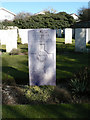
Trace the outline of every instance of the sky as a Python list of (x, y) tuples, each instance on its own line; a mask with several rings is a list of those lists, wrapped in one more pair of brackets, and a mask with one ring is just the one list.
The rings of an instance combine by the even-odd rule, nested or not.
[(5, 8), (12, 12), (16, 14), (20, 12), (26, 12), (33, 13), (31, 14), (37, 13), (44, 10), (50, 8), (48, 9), (52, 8), (54, 9), (58, 12), (64, 12), (62, 11), (69, 13), (67, 14), (75, 13), (77, 14), (78, 9), (82, 8), (83, 7), (88, 7), (88, 2), (3, 2), (0, 4), (0, 8), (1, 7)]

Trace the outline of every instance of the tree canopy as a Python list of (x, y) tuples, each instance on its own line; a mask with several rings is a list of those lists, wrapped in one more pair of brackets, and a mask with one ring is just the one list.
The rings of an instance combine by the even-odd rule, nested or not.
[(60, 12), (56, 14), (57, 13), (52, 13), (51, 11), (51, 13), (47, 11), (44, 15), (42, 14), (34, 15), (26, 17), (25, 16), (23, 20), (21, 17), (17, 17), (18, 15), (16, 17), (13, 22), (15, 26), (19, 27), (20, 28), (24, 29), (28, 28), (27, 29), (31, 28), (31, 29), (35, 28), (33, 29), (40, 28), (47, 28), (56, 29), (60, 28), (58, 29), (62, 28), (69, 27), (75, 23), (75, 21), (72, 16), (71, 16), (65, 12)]
[(74, 18), (65, 12), (63, 12), (55, 13), (55, 10), (51, 10), (51, 11), (46, 10), (45, 13), (46, 14), (31, 15), (30, 13), (26, 13), (22, 12), (16, 15), (16, 16), (13, 21), (10, 21), (6, 20), (1, 23), (6, 27), (9, 26), (17, 26), (18, 28), (25, 29), (33, 29), (42, 28), (46, 28), (57, 29), (64, 28), (72, 26), (75, 22)]
[(90, 8), (83, 8), (85, 7), (81, 8), (78, 10), (79, 19), (82, 21), (90, 21)]

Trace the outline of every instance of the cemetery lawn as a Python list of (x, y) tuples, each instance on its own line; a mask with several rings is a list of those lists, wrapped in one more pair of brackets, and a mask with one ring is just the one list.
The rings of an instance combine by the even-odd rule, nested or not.
[[(84, 53), (79, 53), (75, 52), (75, 41), (73, 38), (73, 44), (71, 45), (67, 44), (66, 46), (64, 43), (64, 38), (57, 38), (56, 45), (56, 49), (57, 53), (56, 58), (56, 70), (57, 88), (47, 86), (30, 88), (28, 87), (29, 79), (28, 59), (28, 46), (27, 44), (23, 45), (22, 44), (18, 45), (18, 47), (20, 50), (22, 54), (14, 55), (10, 55), (5, 53), (5, 46), (2, 47), (3, 54), (2, 55), (2, 81), (4, 86), (8, 85), (12, 86), (16, 86), (15, 89), (19, 89), (24, 91), (27, 90), (26, 95), (26, 97), (31, 99), (29, 102), (30, 105), (3, 105), (3, 118), (29, 118), (89, 118), (88, 112), (90, 109), (90, 105), (88, 104), (70, 104), (73, 103), (90, 103), (87, 96), (84, 96), (84, 98), (80, 97), (82, 98), (79, 97), (79, 101), (76, 97), (74, 101), (71, 100), (72, 96), (68, 88), (69, 82), (73, 77), (74, 75), (75, 74), (87, 67), (89, 70), (89, 75), (90, 73), (90, 64), (89, 62), (90, 58), (90, 54)], [(51, 96), (53, 95), (57, 95), (55, 96), (54, 96), (48, 102), (44, 101)], [(29, 90), (34, 97), (30, 97), (29, 94), (30, 96)], [(88, 43), (87, 48), (90, 48), (90, 44), (89, 45)], [(25, 87), (21, 87), (21, 85), (25, 85)], [(23, 97), (19, 96), (19, 100), (21, 98)], [(59, 104), (61, 103), (67, 103), (65, 104)], [(54, 90), (54, 94), (52, 94), (53, 92)], [(36, 104), (37, 102), (37, 105), (33, 105)], [(48, 103), (49, 105), (45, 104)], [(43, 95), (42, 93), (43, 91)], [(63, 92), (63, 96), (62, 94)], [(41, 102), (40, 100), (41, 98)]]
[(2, 110), (3, 114), (3, 118), (23, 118), (21, 119), (28, 118), (69, 118), (67, 119), (71, 118), (82, 119), (89, 120), (90, 114), (89, 116), (90, 107), (90, 103), (89, 105), (87, 104), (62, 104), (58, 105), (58, 104), (56, 105), (11, 105), (13, 106), (9, 105), (3, 105), (3, 109)]

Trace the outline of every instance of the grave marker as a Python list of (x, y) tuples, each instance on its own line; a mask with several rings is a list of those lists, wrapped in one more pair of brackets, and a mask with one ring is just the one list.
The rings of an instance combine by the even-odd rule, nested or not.
[(80, 52), (82, 52), (86, 51), (86, 29), (84, 28), (79, 28), (75, 29), (75, 51)]
[(37, 86), (44, 85), (56, 85), (56, 32), (55, 30), (47, 29), (33, 29), (35, 30), (30, 30), (28, 33), (28, 46), (29, 62), (29, 81), (30, 85), (39, 85)]
[(16, 50), (17, 48), (17, 30), (5, 30), (7, 31), (5, 35), (7, 37), (6, 46), (6, 52), (10, 52), (11, 50), (15, 48)]
[(20, 38), (21, 38), (21, 43), (23, 44), (28, 43), (28, 31), (31, 29), (18, 29)]
[(0, 30), (0, 39), (1, 45), (6, 45), (7, 38), (6, 33), (7, 35), (7, 30)]
[(65, 44), (72, 44), (72, 29), (70, 28), (66, 28), (65, 31)]

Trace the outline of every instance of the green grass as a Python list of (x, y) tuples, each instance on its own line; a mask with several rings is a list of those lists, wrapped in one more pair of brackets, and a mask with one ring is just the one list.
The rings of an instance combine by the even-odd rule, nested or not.
[(11, 78), (12, 80), (16, 80), (16, 83), (20, 83), (21, 81), (21, 84), (25, 83), (23, 82), (28, 83), (29, 76), (27, 75), (29, 74), (28, 71), (29, 71), (28, 66), (28, 56), (26, 55), (12, 55), (14, 56), (10, 55), (12, 56), (8, 55), (3, 55), (2, 58), (2, 66), (3, 64), (2, 71), (2, 78), (3, 82), (4, 82)]
[[(66, 46), (64, 43), (64, 39), (62, 38), (57, 38), (57, 42), (56, 46), (57, 48), (56, 65), (56, 69), (57, 67), (56, 71), (57, 85), (60, 81), (61, 80), (70, 79), (74, 74), (74, 73), (78, 72), (78, 71), (86, 66), (88, 66), (88, 54), (78, 53), (74, 52), (75, 50), (75, 40), (73, 40), (73, 44), (71, 45), (67, 44)], [(4, 54), (2, 56), (2, 67), (3, 65), (2, 69), (3, 75), (2, 73), (3, 82), (7, 80), (5, 79), (10, 79), (11, 77), (11, 79), (16, 81), (16, 83), (20, 83), (23, 84), (25, 80), (25, 84), (28, 83), (29, 76), (28, 73), (29, 75), (28, 62), (28, 55), (15, 55), (11, 56), (7, 54), (8, 55)], [(28, 51), (28, 47), (27, 44), (23, 45), (22, 44), (17, 46), (19, 47), (17, 48), (20, 48), (22, 52), (26, 52)], [(5, 49), (4, 45), (3, 48)], [(89, 45), (88, 46), (89, 48)]]
[[(86, 104), (62, 104), (58, 105), (3, 105), (3, 118), (89, 118), (88, 111), (90, 111), (90, 105)], [(88, 54), (82, 53), (77, 53), (73, 50), (75, 50), (75, 40), (73, 40), (73, 44), (71, 45), (67, 44), (66, 46), (64, 43), (64, 39), (58, 38), (57, 37), (57, 42), (56, 47), (57, 47), (56, 66), (57, 67), (56, 71), (57, 85), (61, 83), (62, 82), (66, 82), (72, 78), (74, 74), (78, 72), (86, 66), (90, 67), (90, 65), (88, 62), (90, 58)], [(10, 55), (2, 53), (2, 76), (3, 82), (6, 82), (7, 84), (7, 81), (14, 84), (14, 82), (18, 83), (19, 84), (28, 84), (29, 80), (29, 76), (28, 61), (28, 55)], [(18, 45), (18, 48), (20, 48), (22, 52), (27, 52), (28, 50), (28, 46), (26, 45)], [(2, 46), (3, 50), (5, 50), (5, 46)], [(87, 47), (90, 48), (90, 45), (87, 44)]]
[(11, 105), (13, 106), (9, 105), (3, 105), (3, 109), (2, 110), (3, 114), (3, 118), (78, 118), (76, 119), (80, 118), (84, 118), (86, 119), (90, 117), (89, 113), (90, 109), (90, 105), (84, 104), (61, 104), (59, 105)]
[[(58, 38), (57, 41), (56, 45), (57, 51), (56, 61), (56, 65), (57, 69), (56, 70), (57, 78), (58, 80), (62, 80), (67, 79), (73, 77), (73, 75), (77, 72), (81, 70), (79, 69), (85, 68), (83, 67), (88, 66), (88, 62), (89, 58), (88, 54), (84, 53), (79, 53), (75, 52), (75, 41), (73, 38), (73, 43), (71, 44), (66, 44), (65, 46), (64, 41), (64, 39)], [(89, 49), (90, 47), (90, 45), (86, 45), (88, 46)]]

